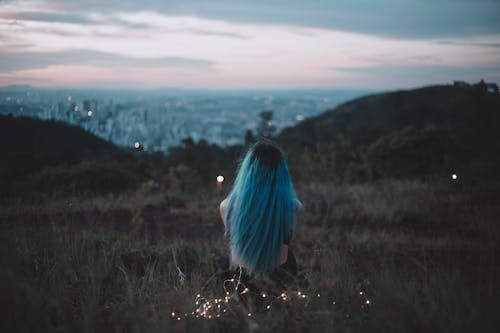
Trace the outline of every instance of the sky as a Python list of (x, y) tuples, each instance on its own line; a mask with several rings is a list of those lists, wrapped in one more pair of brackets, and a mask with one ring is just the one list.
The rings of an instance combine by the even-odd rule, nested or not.
[(500, 0), (260, 0), (180, 0), (147, 0), (135, 1), (113, 0), (82, 0), (12, 1), (0, 0), (0, 85), (30, 85), (44, 87), (101, 88), (264, 89), (379, 89), (408, 88), (441, 83), (450, 83), (454, 80), (500, 82)]

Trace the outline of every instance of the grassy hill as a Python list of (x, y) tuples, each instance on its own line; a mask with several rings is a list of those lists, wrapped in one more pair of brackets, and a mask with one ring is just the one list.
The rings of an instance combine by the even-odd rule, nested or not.
[(311, 165), (321, 165), (332, 173), (331, 177), (369, 180), (383, 177), (410, 178), (426, 178), (451, 172), (458, 172), (478, 175), (496, 173), (500, 164), (500, 149), (497, 144), (500, 140), (500, 95), (485, 93), (472, 88), (458, 88), (450, 86), (433, 86), (419, 89), (366, 96), (346, 103), (313, 118), (308, 119), (295, 127), (286, 129), (276, 138), (290, 153), (292, 159), (306, 161), (316, 156)]
[(48, 195), (60, 192), (65, 194), (74, 193), (102, 193), (126, 189), (136, 185), (145, 178), (148, 171), (140, 160), (130, 152), (124, 150), (77, 127), (54, 121), (42, 121), (37, 119), (22, 117), (0, 116), (0, 140), (3, 144), (1, 153), (0, 178), (1, 199), (6, 200), (25, 195), (32, 196), (38, 193)]
[[(289, 284), (272, 286), (251, 281), (242, 288), (234, 287), (235, 294), (225, 302), (227, 281), (238, 276), (227, 272), (229, 247), (219, 215), (219, 203), (227, 196), (242, 147), (223, 148), (187, 139), (166, 157), (121, 150), (77, 128), (63, 124), (24, 118), (0, 117), (0, 137), (4, 145), (0, 159), (0, 261), (4, 274), (0, 274), (0, 331), (5, 332), (124, 332), (233, 332), (320, 332), (336, 330), (342, 332), (499, 332), (500, 269), (499, 258), (500, 232), (498, 226), (500, 186), (492, 175), (498, 170), (497, 130), (498, 123), (498, 97), (444, 86), (410, 91), (376, 95), (358, 99), (285, 131), (278, 138), (287, 151), (296, 189), (303, 206), (295, 227), (291, 246), (297, 260), (299, 276)], [(451, 184), (447, 173), (445, 183), (410, 178), (437, 178), (448, 166), (456, 168), (460, 181)], [(492, 174), (482, 173), (482, 181), (463, 187), (476, 172), (490, 168)], [(215, 178), (220, 173), (228, 179), (221, 188), (216, 187)], [(200, 310), (213, 317), (199, 317)]]

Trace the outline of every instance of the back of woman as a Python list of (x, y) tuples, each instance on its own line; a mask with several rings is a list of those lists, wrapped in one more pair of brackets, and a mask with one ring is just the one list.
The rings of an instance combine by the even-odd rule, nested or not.
[(233, 187), (229, 195), (220, 205), (221, 217), (225, 225), (225, 233), (229, 241), (231, 269), (238, 268), (248, 275), (256, 277), (268, 276), (284, 269), (293, 276), (297, 273), (295, 259), (289, 248), (298, 211), (301, 205), (297, 198), (291, 179), (285, 157), (281, 149), (269, 141), (260, 141), (250, 148), (242, 161)]

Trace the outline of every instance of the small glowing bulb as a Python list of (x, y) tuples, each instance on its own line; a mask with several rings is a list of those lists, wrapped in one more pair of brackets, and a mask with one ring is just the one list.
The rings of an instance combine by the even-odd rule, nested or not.
[(139, 142), (135, 142), (134, 144), (134, 148), (139, 149), (140, 147), (140, 143)]
[(253, 315), (250, 313), (248, 313), (248, 317), (251, 317)]
[(287, 294), (283, 293), (282, 292), (281, 297), (286, 297), (286, 295)]
[(366, 300), (366, 302), (365, 302), (367, 305), (370, 304), (370, 300)]
[(299, 291), (296, 293), (300, 296), (302, 293)]
[(222, 183), (224, 181), (224, 177), (222, 175), (218, 175), (220, 176), (217, 176), (217, 181), (218, 183)]
[(318, 292), (317, 297), (321, 297), (321, 296)]
[(88, 117), (92, 117), (93, 113), (93, 112), (89, 110), (87, 113)]
[(263, 298), (266, 298), (267, 296), (264, 292), (262, 295)]
[(175, 312), (172, 312), (171, 315), (173, 318), (175, 316)]
[(457, 180), (458, 177), (457, 174), (456, 175), (455, 173), (451, 175), (451, 177), (453, 180)]
[(266, 308), (269, 309), (270, 309), (271, 306), (269, 305), (268, 304)]
[(364, 294), (362, 290), (361, 292), (360, 290), (359, 295), (363, 295)]

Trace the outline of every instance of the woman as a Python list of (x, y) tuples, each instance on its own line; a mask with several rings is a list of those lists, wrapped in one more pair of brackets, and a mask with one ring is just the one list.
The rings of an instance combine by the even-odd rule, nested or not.
[(229, 238), (230, 248), (230, 260), (232, 268), (240, 266), (253, 276), (261, 276), (273, 273), (280, 267), (296, 275), (296, 268), (295, 259), (289, 248), (290, 241), (293, 233), (295, 219), (301, 204), (298, 200), (293, 186), (283, 152), (274, 144), (269, 141), (260, 141), (253, 145), (246, 154), (241, 164), (233, 187), (227, 198), (220, 203), (220, 214), (225, 226), (225, 235)]

